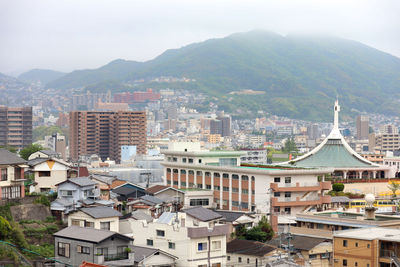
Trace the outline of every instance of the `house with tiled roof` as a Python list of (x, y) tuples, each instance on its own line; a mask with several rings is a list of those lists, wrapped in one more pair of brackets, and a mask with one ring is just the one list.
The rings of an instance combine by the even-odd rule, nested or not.
[(267, 261), (267, 258), (276, 254), (277, 256), (277, 247), (273, 246), (257, 241), (247, 240), (242, 240), (236, 239), (227, 243), (227, 267), (242, 266), (264, 266)]
[(24, 175), (24, 169), (29, 166), (26, 165), (27, 162), (16, 154), (9, 151), (5, 149), (0, 149), (0, 199), (13, 199), (22, 198), (25, 196)]
[(70, 212), (68, 216), (68, 226), (72, 226), (89, 227), (97, 229), (108, 230), (112, 231), (119, 232), (119, 218), (123, 214), (116, 210), (111, 207), (103, 206), (95, 206), (93, 207), (89, 207), (81, 208), (78, 210)]

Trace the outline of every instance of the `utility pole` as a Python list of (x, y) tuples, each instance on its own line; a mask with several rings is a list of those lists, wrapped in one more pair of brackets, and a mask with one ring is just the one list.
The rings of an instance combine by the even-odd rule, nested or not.
[(139, 174), (142, 175), (147, 175), (146, 182), (146, 189), (149, 187), (150, 177), (152, 173), (150, 172), (143, 172)]

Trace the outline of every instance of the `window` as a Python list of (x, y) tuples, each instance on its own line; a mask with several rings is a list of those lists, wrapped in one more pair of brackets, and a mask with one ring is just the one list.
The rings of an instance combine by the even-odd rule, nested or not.
[(202, 176), (202, 172), (201, 171), (197, 171), (196, 174), (198, 176)]
[(274, 207), (274, 212), (279, 213), (280, 211), (280, 207)]
[(153, 246), (153, 240), (149, 239), (147, 239), (146, 242), (147, 246)]
[(358, 247), (358, 242), (356, 242), (355, 245), (355, 247)]
[(20, 198), (21, 196), (21, 190), (20, 186), (12, 186), (8, 187), (3, 187), (1, 188), (2, 198), (5, 199), (11, 199)]
[(185, 175), (186, 174), (186, 170), (182, 169), (181, 168), (180, 173)]
[(198, 243), (198, 251), (206, 251), (207, 249), (207, 243), (205, 242), (201, 242), (203, 243)]
[(291, 183), (291, 177), (285, 177), (285, 183)]
[(0, 168), (1, 176), (1, 181), (7, 181), (8, 177), (7, 172), (7, 168), (2, 168), (1, 170)]
[(230, 256), (227, 256), (227, 261), (230, 261)]
[(173, 184), (174, 185), (178, 185), (178, 181), (175, 181), (174, 179)]
[(191, 163), (193, 163), (193, 159), (191, 158), (189, 158), (188, 162)]
[(317, 255), (315, 254), (310, 254), (309, 257), (309, 259), (316, 259), (317, 257)]
[(212, 241), (211, 246), (212, 244), (212, 250), (220, 250), (221, 248), (221, 241)]
[[(170, 168), (167, 168), (167, 173), (171, 173), (171, 169)], [(167, 160), (170, 161), (170, 160)], [(170, 159), (170, 158), (169, 158)]]
[(199, 158), (198, 163), (202, 163), (202, 159), (200, 159)]
[(237, 207), (239, 206), (239, 202), (237, 201), (232, 201), (232, 206)]
[(248, 194), (248, 189), (242, 189), (242, 194)]
[(165, 237), (165, 231), (163, 230), (156, 230), (156, 232), (157, 236), (164, 237)]
[(255, 181), (255, 177), (253, 175), (251, 178), (251, 181)]
[(250, 259), (248, 257), (247, 259), (247, 264), (251, 263), (250, 262)]
[(61, 196), (64, 197), (72, 197), (73, 195), (73, 191), (71, 190), (61, 190)]
[(84, 225), (85, 227), (94, 228), (94, 222), (85, 221)]
[(274, 197), (280, 197), (280, 192), (274, 192)]
[(108, 254), (108, 248), (97, 248), (97, 255), (102, 255), (107, 256)]
[(289, 207), (285, 207), (285, 213), (290, 214), (291, 212), (291, 208)]
[(174, 161), (172, 162), (177, 162), (177, 158), (175, 157), (174, 156), (172, 160)]
[(79, 253), (86, 254), (90, 254), (90, 249), (89, 247), (77, 245), (77, 252)]
[(255, 190), (251, 190), (252, 194), (255, 195)]
[(50, 171), (39, 171), (39, 177), (50, 177)]
[(274, 183), (280, 183), (280, 177), (275, 177), (274, 179)]
[(203, 189), (201, 188), (203, 188), (203, 185), (201, 184), (197, 184), (197, 188)]
[(239, 176), (236, 174), (232, 174), (232, 179), (237, 180), (239, 179)]
[(190, 206), (208, 206), (209, 204), (209, 199), (191, 199), (190, 202)]
[(343, 240), (343, 247), (347, 247), (348, 245), (348, 241), (347, 240)]
[(242, 262), (242, 258), (240, 257), (238, 257), (238, 262), (241, 263)]
[(346, 266), (347, 266), (347, 260), (345, 259), (343, 259), (343, 264), (341, 265)]
[(100, 222), (100, 229), (103, 230), (110, 230), (110, 222)]
[(218, 186), (214, 185), (214, 189), (215, 191), (219, 191), (220, 190), (220, 186)]
[(290, 198), (291, 196), (291, 192), (285, 192), (285, 198)]
[(237, 193), (239, 192), (239, 189), (234, 187), (232, 187), (232, 192)]
[(248, 209), (248, 203), (246, 202), (241, 202), (241, 207), (244, 209)]
[(119, 254), (120, 255), (125, 253), (128, 247), (126, 246), (118, 246), (117, 249), (117, 254)]
[(214, 173), (214, 177), (218, 177), (219, 179), (220, 175), (219, 173), (218, 173)]
[(187, 158), (182, 158), (182, 162), (185, 163), (187, 162)]
[(168, 248), (171, 249), (175, 249), (175, 243), (171, 242), (168, 242)]
[(206, 189), (211, 189), (211, 185), (206, 184)]
[(370, 244), (367, 244), (367, 248), (370, 248)]
[(76, 226), (80, 226), (80, 220), (76, 220), (72, 219), (71, 224), (72, 225)]
[(224, 185), (223, 189), (224, 190), (222, 191), (229, 192), (229, 187), (225, 187)]
[(58, 255), (61, 256), (69, 258), (70, 256), (70, 245), (71, 244), (67, 243), (58, 242)]
[(355, 266), (358, 266), (358, 264), (359, 263), (355, 262)]
[(167, 184), (171, 184), (171, 181), (169, 180), (167, 180)]
[(248, 181), (249, 179), (249, 177), (245, 175), (242, 175), (241, 179), (242, 177), (242, 181)]
[(209, 172), (205, 172), (205, 176), (211, 177), (211, 173)]
[(223, 178), (229, 178), (229, 174), (225, 173), (223, 173)]
[(194, 175), (194, 171), (193, 170), (189, 170), (188, 174), (189, 172), (189, 175)]
[(184, 187), (186, 187), (186, 182), (181, 182), (181, 186)]

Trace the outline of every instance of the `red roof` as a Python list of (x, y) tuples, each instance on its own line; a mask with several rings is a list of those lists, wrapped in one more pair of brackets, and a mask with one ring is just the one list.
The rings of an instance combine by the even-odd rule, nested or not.
[(149, 193), (154, 194), (155, 194), (165, 189), (169, 188), (169, 186), (161, 185), (157, 185), (153, 186), (145, 190)]
[(102, 265), (88, 262), (84, 261), (83, 261), (81, 265), (78, 267), (107, 267), (106, 265)]

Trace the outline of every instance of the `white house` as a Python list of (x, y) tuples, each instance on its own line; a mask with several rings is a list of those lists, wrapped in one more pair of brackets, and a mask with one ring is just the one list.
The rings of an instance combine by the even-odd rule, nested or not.
[(210, 210), (200, 207), (196, 207), (177, 213), (165, 212), (154, 222), (147, 223), (143, 220), (139, 221), (131, 218), (120, 221), (120, 233), (134, 237), (134, 245), (158, 248), (177, 257), (176, 264), (177, 267), (187, 267), (210, 266), (217, 267), (226, 266), (226, 235), (228, 232), (228, 226), (219, 224), (218, 221), (222, 216)]
[(113, 209), (112, 207), (101, 206), (92, 207), (82, 208), (76, 211), (72, 212), (68, 215), (68, 226), (75, 225), (75, 226), (95, 228), (96, 229), (107, 230), (117, 232), (119, 232), (119, 217), (123, 215), (118, 211)]

